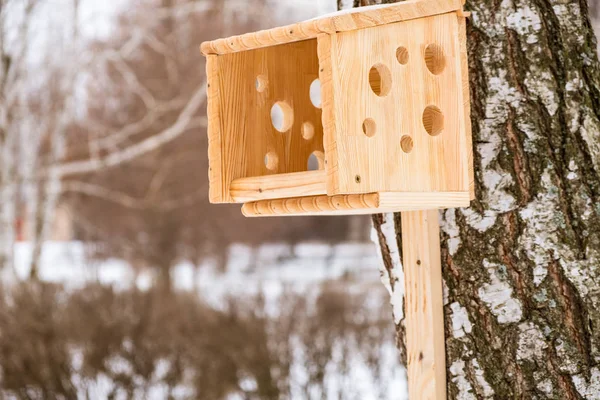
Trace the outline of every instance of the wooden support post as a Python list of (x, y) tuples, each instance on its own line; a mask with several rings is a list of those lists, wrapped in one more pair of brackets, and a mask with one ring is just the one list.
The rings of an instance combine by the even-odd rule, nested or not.
[(438, 209), (421, 211), (401, 212), (403, 260), (405, 275), (406, 303), (406, 328), (409, 400), (446, 400), (446, 372), (442, 285)]

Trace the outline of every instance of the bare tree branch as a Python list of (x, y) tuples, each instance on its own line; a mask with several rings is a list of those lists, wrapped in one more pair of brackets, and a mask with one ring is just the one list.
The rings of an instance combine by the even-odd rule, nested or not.
[(90, 141), (90, 146), (97, 150), (104, 149), (115, 149), (120, 144), (130, 137), (143, 132), (145, 130), (150, 128), (154, 123), (159, 118), (170, 112), (177, 110), (185, 104), (184, 100), (176, 100), (170, 101), (164, 105), (156, 107), (153, 111), (147, 113), (144, 117), (137, 121), (130, 124), (126, 125), (113, 134), (96, 139)]
[(206, 81), (197, 88), (197, 89), (173, 125), (159, 133), (140, 142), (132, 145), (126, 148), (99, 158), (95, 160), (91, 160), (75, 161), (57, 165), (50, 168), (50, 173), (60, 177), (97, 171), (101, 169), (115, 166), (134, 159), (142, 155), (150, 152), (171, 141), (179, 136), (187, 130), (206, 126), (207, 121), (206, 117), (194, 117), (205, 100), (206, 96)]
[(62, 188), (64, 192), (78, 193), (99, 198), (105, 200), (115, 203), (127, 208), (134, 209), (142, 209), (155, 208), (164, 211), (171, 211), (178, 208), (192, 205), (202, 198), (206, 196), (206, 184), (202, 185), (194, 192), (177, 199), (170, 199), (157, 203), (159, 204), (152, 203), (152, 199), (146, 199), (136, 198), (125, 193), (118, 191), (112, 190), (103, 186), (79, 181), (68, 181), (64, 183)]
[(92, 196), (119, 204), (127, 208), (141, 209), (144, 208), (144, 200), (133, 197), (121, 192), (115, 191), (102, 186), (80, 181), (66, 181), (63, 185), (63, 191), (83, 194), (88, 196)]

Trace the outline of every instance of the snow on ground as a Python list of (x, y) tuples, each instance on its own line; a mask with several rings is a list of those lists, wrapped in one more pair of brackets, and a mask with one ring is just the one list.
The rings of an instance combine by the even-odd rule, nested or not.
[[(209, 259), (197, 266), (187, 262), (180, 263), (173, 268), (172, 274), (175, 287), (180, 290), (198, 290), (211, 298), (220, 298), (228, 292), (245, 293), (252, 294), (262, 287), (269, 293), (275, 293), (285, 286), (293, 286), (295, 290), (302, 290), (312, 286), (316, 283), (348, 275), (357, 276), (368, 282), (376, 282), (379, 278), (377, 258), (373, 244), (353, 243), (338, 244), (332, 246), (319, 243), (301, 243), (294, 246), (282, 243), (270, 243), (254, 249), (242, 244), (235, 244), (230, 247), (228, 264), (224, 272), (219, 271), (214, 261)], [(93, 282), (111, 285), (118, 289), (127, 289), (135, 286), (143, 290), (148, 289), (155, 280), (155, 270), (149, 268), (136, 272), (125, 260), (111, 259), (104, 261), (91, 261), (86, 258), (84, 243), (78, 242), (46, 242), (43, 249), (39, 275), (43, 281), (60, 283), (69, 288), (79, 288)], [(0, 273), (0, 280), (7, 283), (26, 279), (29, 273), (31, 258), (31, 243), (23, 242), (15, 244), (15, 271), (6, 270)]]

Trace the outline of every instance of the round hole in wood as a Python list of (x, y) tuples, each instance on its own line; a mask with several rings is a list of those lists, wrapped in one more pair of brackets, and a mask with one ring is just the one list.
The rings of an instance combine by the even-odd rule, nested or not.
[(292, 128), (293, 122), (293, 110), (287, 102), (283, 101), (278, 101), (280, 102), (275, 103), (271, 109), (271, 120), (274, 128), (278, 131), (283, 133), (287, 131)]
[(302, 137), (306, 140), (311, 140), (314, 136), (315, 131), (314, 128), (313, 124), (310, 122), (305, 122), (302, 124), (301, 131)]
[(442, 73), (445, 68), (446, 62), (443, 50), (440, 45), (434, 44), (429, 44), (425, 49), (424, 57), (426, 66), (431, 73), (435, 75)]
[(373, 119), (369, 118), (365, 119), (362, 125), (362, 127), (364, 134), (368, 137), (373, 137), (376, 133), (377, 127), (376, 123)]
[(267, 169), (273, 171), (277, 169), (279, 160), (278, 155), (274, 152), (270, 151), (265, 155), (264, 162)]
[(309, 156), (307, 164), (307, 170), (309, 171), (313, 171), (320, 170), (324, 169), (324, 153), (321, 151), (315, 151)]
[(268, 85), (268, 78), (264, 75), (258, 75), (255, 81), (255, 87), (257, 91), (261, 93), (265, 91), (267, 89)]
[(401, 46), (397, 48), (396, 52), (396, 56), (397, 60), (400, 64), (405, 65), (408, 63), (409, 59), (409, 53), (406, 47)]
[(392, 76), (390, 71), (388, 67), (381, 63), (377, 63), (370, 69), (369, 74), (369, 83), (371, 88), (376, 95), (381, 97), (386, 96), (390, 92), (392, 85)]
[(319, 108), (321, 108), (322, 102), (321, 91), (321, 87), (320, 80), (316, 79), (311, 83), (309, 91), (310, 100), (314, 107)]
[(434, 105), (430, 105), (426, 107), (423, 113), (422, 119), (423, 125), (428, 134), (432, 136), (436, 136), (440, 134), (444, 127), (444, 115), (438, 107)]
[(403, 135), (400, 142), (402, 150), (406, 153), (410, 153), (412, 150), (414, 146), (413, 140), (410, 136), (406, 135)]

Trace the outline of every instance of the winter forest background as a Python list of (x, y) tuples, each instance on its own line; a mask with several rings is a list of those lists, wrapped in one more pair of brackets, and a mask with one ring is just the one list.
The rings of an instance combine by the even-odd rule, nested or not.
[[(365, 217), (270, 219), (243, 219), (238, 206), (208, 205), (204, 59), (197, 48), (202, 41), (308, 19), (337, 9), (336, 0), (113, 0), (0, 0), (0, 319), (0, 394), (8, 398), (62, 398), (337, 399), (406, 399), (404, 369), (399, 365), (388, 295), (380, 281), (376, 250), (370, 241), (370, 221)], [(595, 28), (600, 29), (600, 0), (591, 0), (590, 6)]]

